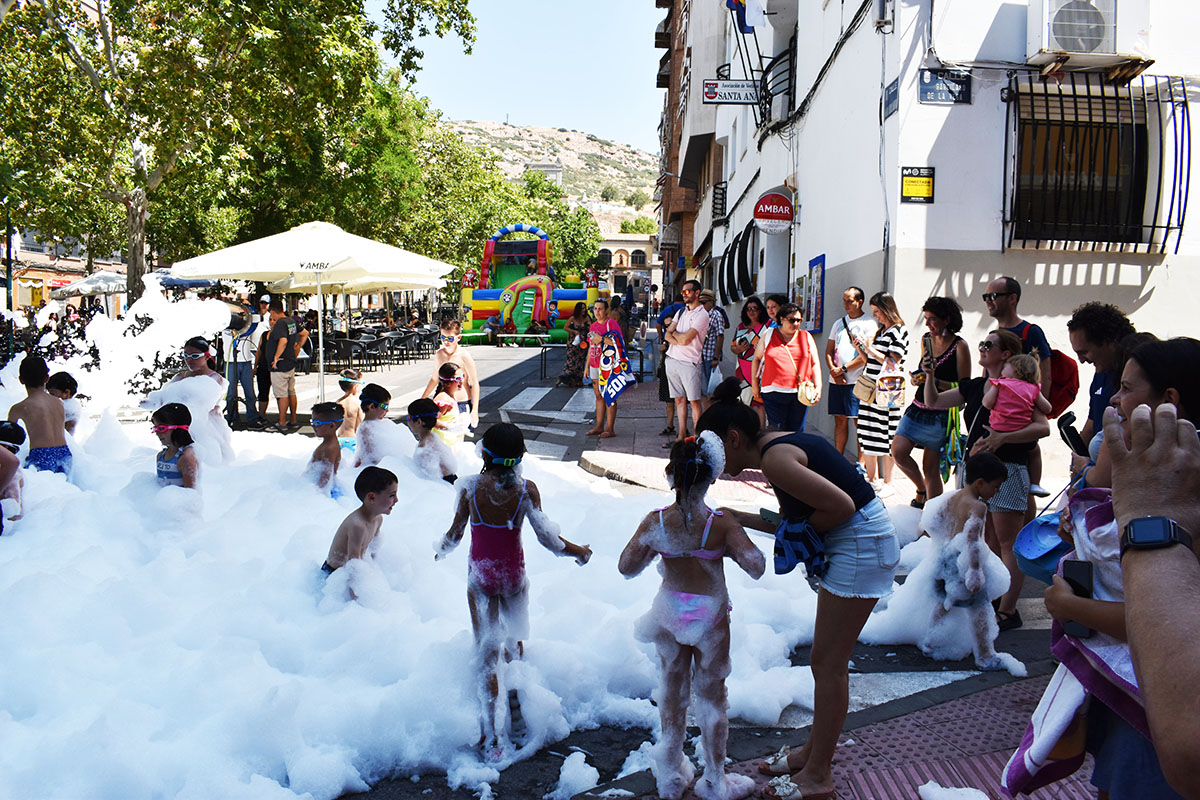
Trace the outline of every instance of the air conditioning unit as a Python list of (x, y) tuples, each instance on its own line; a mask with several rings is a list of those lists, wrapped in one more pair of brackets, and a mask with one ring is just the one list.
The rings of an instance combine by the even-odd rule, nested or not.
[(1102, 67), (1114, 65), (1132, 59), (1145, 60), (1150, 58), (1148, 47), (1149, 17), (1149, 0), (1029, 0), (1027, 23), (1027, 62), (1034, 65), (1044, 65), (1065, 59), (1070, 68)]

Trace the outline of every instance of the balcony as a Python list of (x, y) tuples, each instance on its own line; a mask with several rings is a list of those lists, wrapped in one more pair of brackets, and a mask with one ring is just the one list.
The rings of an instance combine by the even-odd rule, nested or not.
[(670, 58), (671, 54), (669, 49), (663, 56), (660, 62), (659, 69), (657, 74), (656, 85), (657, 88), (669, 88), (670, 84)]
[(656, 0), (655, 5), (658, 8), (672, 8), (672, 0)]
[(671, 45), (670, 15), (661, 21), (655, 30), (654, 39), (654, 48), (669, 49)]
[[(794, 36), (785, 51), (773, 57), (764, 69), (761, 77), (758, 95), (759, 105), (759, 124), (764, 125), (777, 117), (786, 117), (794, 104), (794, 78), (796, 42)], [(780, 114), (775, 113), (775, 97), (785, 96), (786, 103)]]

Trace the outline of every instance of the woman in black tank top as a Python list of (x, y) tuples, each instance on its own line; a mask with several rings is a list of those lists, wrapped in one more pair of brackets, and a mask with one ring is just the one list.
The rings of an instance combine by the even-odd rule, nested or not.
[[(857, 637), (879, 598), (889, 593), (900, 552), (890, 518), (868, 483), (832, 444), (815, 434), (763, 432), (757, 414), (739, 401), (740, 383), (732, 377), (721, 384), (713, 394), (714, 404), (699, 418), (697, 434), (711, 430), (721, 437), (726, 453), (725, 472), (733, 476), (746, 469), (760, 469), (775, 490), (783, 520), (776, 534), (776, 572), (790, 569), (781, 553), (787, 552), (786, 542), (795, 530), (812, 534), (811, 541), (825, 557), (805, 561), (819, 585), (811, 664), (815, 685), (814, 719), (808, 743), (794, 751), (785, 751), (759, 764), (759, 771), (774, 776), (764, 796), (833, 798), (832, 760), (848, 707), (848, 665)], [(744, 527), (773, 532), (775, 527), (754, 514), (727, 509)]]

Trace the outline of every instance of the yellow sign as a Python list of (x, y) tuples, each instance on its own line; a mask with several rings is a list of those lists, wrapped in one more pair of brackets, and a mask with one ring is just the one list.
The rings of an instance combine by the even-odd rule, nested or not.
[(901, 195), (900, 199), (902, 203), (920, 203), (929, 204), (934, 202), (934, 167), (902, 167), (901, 172)]

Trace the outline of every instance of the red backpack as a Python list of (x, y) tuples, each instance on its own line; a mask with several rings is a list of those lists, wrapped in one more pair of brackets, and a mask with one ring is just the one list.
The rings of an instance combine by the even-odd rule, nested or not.
[[(1051, 362), (1051, 381), (1049, 399), (1052, 408), (1048, 416), (1052, 419), (1057, 417), (1067, 409), (1075, 401), (1079, 388), (1078, 363), (1060, 350), (1052, 349), (1049, 357)], [(1020, 337), (1023, 345), (1026, 340), (1032, 323), (1025, 322)]]

